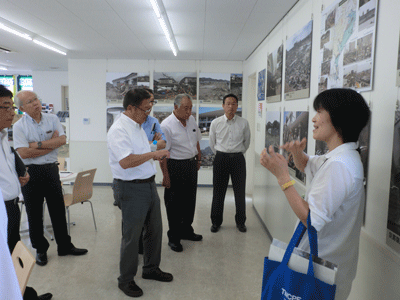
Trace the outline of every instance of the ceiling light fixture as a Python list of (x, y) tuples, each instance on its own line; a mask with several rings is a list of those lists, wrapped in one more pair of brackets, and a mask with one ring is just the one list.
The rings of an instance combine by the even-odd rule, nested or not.
[(22, 33), (7, 26), (1, 23), (0, 24), (0, 29), (2, 29), (13, 34), (28, 40), (32, 40), (32, 39), (28, 34)]
[(56, 52), (63, 55), (66, 55), (66, 52), (64, 52), (53, 47), (42, 42), (35, 39), (33, 39), (33, 42), (41, 46)]
[(178, 47), (171, 26), (169, 22), (168, 17), (163, 4), (162, 0), (150, 0), (151, 3), (154, 11), (162, 29), (170, 47), (175, 57), (176, 55), (177, 57)]
[[(43, 38), (33, 33), (26, 30), (24, 30), (30, 32), (28, 33), (23, 33), (24, 29), (15, 24), (12, 23), (4, 19), (0, 18), (1, 23), (0, 24), (0, 29), (4, 30), (8, 32), (16, 35), (25, 39), (32, 41), (37, 44), (48, 49), (56, 52), (63, 55), (67, 55), (67, 53), (41, 41), (35, 38), (39, 37), (39, 39), (43, 40)], [(18, 29), (18, 30), (11, 28), (13, 27)], [(8, 24), (6, 25), (2, 24), (4, 23)], [(32, 36), (36, 37), (34, 38), (30, 37)], [(53, 42), (48, 41), (51, 43)]]
[(0, 66), (0, 70), (2, 70), (6, 71), (8, 69), (5, 67)]

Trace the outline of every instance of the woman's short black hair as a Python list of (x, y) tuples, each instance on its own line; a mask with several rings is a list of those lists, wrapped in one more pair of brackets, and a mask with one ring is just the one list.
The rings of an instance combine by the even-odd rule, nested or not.
[(344, 143), (351, 142), (357, 142), (361, 131), (366, 125), (370, 117), (370, 110), (364, 98), (356, 91), (349, 89), (338, 88), (336, 89), (331, 89), (321, 92), (314, 100), (313, 106), (316, 111), (323, 109), (329, 113), (332, 124), (342, 138)]
[(152, 97), (151, 96), (148, 91), (147, 91), (144, 89), (132, 89), (134, 90), (130, 90), (125, 94), (123, 102), (123, 106), (125, 110), (127, 109), (129, 105), (136, 106), (136, 107), (140, 106), (141, 102), (146, 99), (150, 99)]
[(13, 93), (9, 90), (3, 85), (0, 85), (0, 97), (8, 97), (12, 98), (13, 97)]
[(234, 100), (235, 98), (238, 105), (238, 97), (234, 94), (230, 93), (232, 94), (228, 94), (223, 97), (223, 104), (225, 104), (225, 99), (229, 98), (230, 97), (234, 98)]

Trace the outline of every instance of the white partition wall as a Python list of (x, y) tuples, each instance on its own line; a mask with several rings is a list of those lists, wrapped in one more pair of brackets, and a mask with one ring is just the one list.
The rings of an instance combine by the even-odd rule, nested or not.
[[(361, 93), (370, 105), (372, 109), (369, 169), (365, 223), (362, 233), (358, 271), (349, 300), (366, 299), (400, 299), (400, 286), (397, 282), (400, 275), (400, 254), (396, 252), (386, 245), (386, 234), (393, 136), (394, 113), (400, 92), (396, 84), (396, 71), (399, 42), (400, 18), (400, 0), (381, 0), (378, 4), (378, 9), (373, 90)], [(315, 142), (312, 138), (312, 125), (311, 120), (315, 113), (312, 107), (313, 100), (318, 93), (318, 73), (320, 61), (321, 11), (334, 2), (330, 0), (300, 0), (271, 33), (244, 64), (244, 79), (267, 68), (267, 56), (289, 37), (312, 19), (313, 25), (310, 98), (270, 103), (264, 101), (264, 108), (271, 111), (309, 111), (310, 117), (308, 148), (308, 154), (314, 154)], [(254, 190), (253, 197), (254, 206), (273, 237), (288, 241), (293, 232), (296, 218), (275, 179), (262, 167), (256, 161), (264, 146), (264, 133), (261, 129), (255, 140)], [(256, 110), (247, 114), (254, 117), (256, 127), (265, 128), (265, 113), (261, 119)], [(298, 182), (296, 188), (300, 194), (304, 194), (305, 186)]]

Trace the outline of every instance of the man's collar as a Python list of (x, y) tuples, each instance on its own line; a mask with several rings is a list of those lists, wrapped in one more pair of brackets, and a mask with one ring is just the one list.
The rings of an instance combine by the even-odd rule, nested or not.
[(121, 114), (120, 118), (124, 118), (122, 119), (126, 121), (130, 122), (129, 121), (133, 122), (135, 127), (140, 128), (141, 126), (142, 125), (138, 123), (124, 113), (121, 113)]
[[(25, 113), (25, 116), (29, 118), (32, 122), (37, 123), (35, 119), (32, 118), (29, 114)], [(41, 118), (40, 116), (40, 121), (39, 124), (43, 119), (42, 113), (41, 112), (40, 114)]]
[(234, 115), (232, 119), (229, 120), (226, 115), (227, 114), (222, 115), (224, 116), (225, 121), (235, 121), (236, 119), (236, 114)]

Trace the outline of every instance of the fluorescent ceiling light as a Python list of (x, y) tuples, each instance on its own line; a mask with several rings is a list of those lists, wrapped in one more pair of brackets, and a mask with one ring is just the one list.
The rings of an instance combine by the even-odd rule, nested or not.
[(41, 46), (56, 52), (62, 54), (62, 55), (66, 55), (66, 52), (64, 52), (53, 47), (42, 42), (35, 39), (34, 38), (33, 42)]
[[(2, 29), (6, 31), (14, 34), (25, 39), (32, 41), (37, 44), (41, 46), (56, 52), (63, 55), (66, 55), (67, 53), (47, 44), (36, 39), (37, 38), (33, 39), (29, 34), (22, 32), (24, 31), (20, 29), (16, 30), (8, 26), (7, 26), (2, 23), (0, 23), (0, 29)], [(5, 20), (1, 22), (11, 23), (10, 24), (10, 26), (18, 28), (20, 27), (16, 25), (11, 25), (14, 24), (9, 22)], [(36, 37), (36, 36), (42, 39), (44, 39), (37, 35), (33, 33), (31, 33), (32, 35)], [(2, 48), (0, 46), (0, 50), (5, 51), (9, 50), (8, 49)]]
[(0, 65), (0, 70), (2, 70), (6, 71), (8, 69), (5, 67), (1, 67)]
[(177, 57), (178, 47), (175, 38), (164, 7), (162, 0), (150, 0), (151, 3), (154, 11), (162, 29), (170, 47), (175, 57), (176, 55)]
[(11, 33), (28, 40), (32, 40), (32, 39), (28, 34), (22, 33), (18, 31), (4, 25), (5, 24), (0, 23), (0, 29), (2, 29), (6, 31)]

